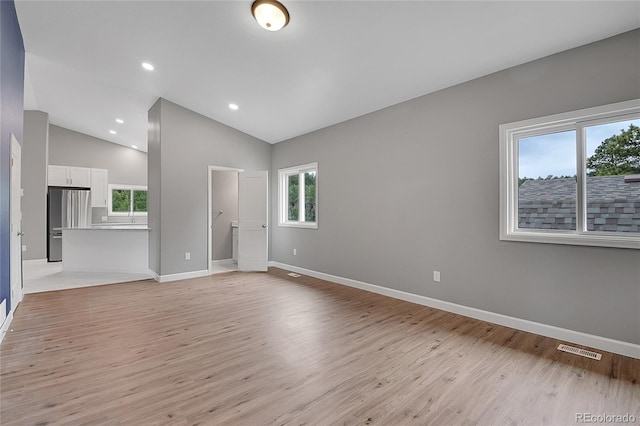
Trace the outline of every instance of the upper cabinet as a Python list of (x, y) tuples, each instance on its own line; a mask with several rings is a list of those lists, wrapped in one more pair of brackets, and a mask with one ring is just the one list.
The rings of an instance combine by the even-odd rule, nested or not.
[(49, 165), (48, 168), (48, 186), (69, 186), (68, 167), (61, 166)]
[(90, 168), (49, 165), (48, 168), (48, 186), (75, 187), (84, 187), (88, 188), (91, 187), (91, 170)]
[(69, 173), (71, 185), (77, 187), (91, 187), (91, 169), (89, 168), (73, 167), (69, 167)]
[(108, 206), (107, 202), (108, 196), (108, 169), (91, 169), (91, 203), (92, 207), (102, 207), (106, 208)]

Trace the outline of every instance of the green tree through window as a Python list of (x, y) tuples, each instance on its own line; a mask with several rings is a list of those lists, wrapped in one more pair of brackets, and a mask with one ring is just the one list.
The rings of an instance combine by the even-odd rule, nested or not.
[(317, 163), (310, 163), (304, 165), (278, 169), (279, 191), (279, 198), (280, 202), (279, 211), (279, 224), (282, 226), (290, 226), (308, 228), (318, 228), (318, 215), (317, 184), (318, 168)]
[(610, 137), (604, 140), (595, 150), (594, 154), (587, 159), (588, 176), (606, 176), (623, 175), (640, 174), (640, 127), (630, 124), (627, 130), (621, 129), (621, 133)]
[(288, 220), (293, 221), (297, 221), (299, 214), (299, 202), (299, 174), (288, 176)]
[(123, 186), (114, 186), (115, 187), (110, 188), (110, 214), (124, 214), (145, 213), (148, 211), (147, 198), (148, 193), (146, 189), (137, 189), (138, 187), (121, 185)]
[(114, 189), (112, 192), (112, 212), (123, 212), (125, 213), (130, 211), (131, 203), (131, 196), (129, 190), (121, 189)]
[(134, 207), (133, 212), (147, 212), (147, 190), (133, 190)]
[(316, 171), (313, 172), (308, 172), (304, 174), (305, 188), (305, 220), (309, 222), (316, 222)]

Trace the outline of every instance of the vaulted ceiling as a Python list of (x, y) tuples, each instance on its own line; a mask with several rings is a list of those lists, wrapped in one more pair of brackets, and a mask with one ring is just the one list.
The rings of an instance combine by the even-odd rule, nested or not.
[[(147, 111), (159, 96), (272, 144), (487, 74), (640, 27), (640, 2), (632, 1), (285, 1), (291, 16), (290, 24), (279, 32), (269, 32), (259, 27), (250, 13), (252, 1), (15, 1), (26, 50), (25, 108), (49, 112), (51, 123), (120, 144), (147, 150)], [(140, 66), (144, 61), (154, 64), (155, 71), (147, 71)], [(229, 110), (230, 102), (239, 105), (238, 111)]]

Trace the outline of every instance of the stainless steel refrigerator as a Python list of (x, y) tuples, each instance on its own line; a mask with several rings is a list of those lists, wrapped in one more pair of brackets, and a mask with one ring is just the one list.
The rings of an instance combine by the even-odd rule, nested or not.
[(48, 235), (47, 254), (49, 262), (62, 261), (62, 228), (86, 228), (91, 226), (92, 217), (90, 191), (89, 189), (70, 189), (55, 187), (49, 187), (48, 192)]

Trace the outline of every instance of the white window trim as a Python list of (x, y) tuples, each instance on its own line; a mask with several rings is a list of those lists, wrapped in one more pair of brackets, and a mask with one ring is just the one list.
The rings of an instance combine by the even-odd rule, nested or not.
[(133, 212), (133, 202), (131, 205), (131, 211), (127, 212), (112, 212), (112, 192), (114, 189), (119, 190), (141, 190), (148, 191), (148, 186), (136, 185), (110, 184), (108, 186), (108, 216), (134, 216), (143, 217), (147, 216), (148, 212)]
[[(636, 234), (609, 233), (586, 230), (586, 189), (584, 184), (586, 177), (586, 161), (584, 127), (619, 118), (621, 122), (630, 115), (637, 117), (640, 113), (640, 100), (636, 99), (628, 101), (570, 112), (505, 124), (499, 126), (500, 140), (500, 240), (560, 244), (640, 249), (640, 235)], [(576, 130), (577, 187), (578, 193), (576, 206), (577, 224), (575, 231), (518, 229), (518, 152), (517, 139), (525, 136), (557, 132), (566, 130)]]
[[(279, 220), (279, 226), (286, 227), (290, 227), (318, 229), (318, 181), (319, 177), (318, 164), (319, 163), (315, 162), (302, 165), (280, 169), (278, 171), (279, 199), (279, 210), (278, 214)], [(287, 177), (293, 174), (297, 174), (301, 175), (310, 171), (316, 171), (316, 190), (315, 194), (316, 210), (316, 222), (292, 221), (288, 220), (287, 216), (288, 208), (288, 204)], [(304, 186), (300, 184), (300, 193), (299, 200), (304, 201)]]

